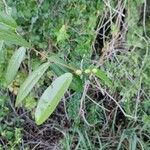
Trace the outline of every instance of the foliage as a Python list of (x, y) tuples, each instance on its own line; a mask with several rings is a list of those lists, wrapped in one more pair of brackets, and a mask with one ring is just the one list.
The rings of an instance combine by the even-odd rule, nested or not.
[[(6, 145), (6, 149), (17, 149), (24, 137), (23, 127), (21, 127), (21, 121), (16, 117), (10, 115), (11, 111), (10, 106), (18, 114), (20, 109), (25, 109), (25, 122), (31, 123), (38, 137), (37, 128), (43, 135), (45, 130), (50, 124), (63, 135), (59, 146), (62, 149), (95, 149), (127, 149), (131, 150), (140, 149), (149, 149), (149, 143), (150, 139), (149, 126), (150, 119), (149, 114), (150, 81), (149, 77), (150, 73), (149, 49), (150, 39), (148, 36), (150, 30), (149, 23), (149, 17), (145, 18), (145, 13), (139, 12), (139, 8), (142, 8), (143, 0), (128, 1), (128, 0), (119, 2), (115, 1), (108, 2), (101, 0), (97, 0), (93, 1), (89, 0), (50, 0), (42, 0), (38, 1), (32, 0), (25, 0), (19, 1), (7, 0), (6, 4), (0, 1), (0, 73), (0, 90), (8, 88), (8, 92), (2, 91), (0, 97), (1, 118), (0, 123), (2, 123), (0, 137), (5, 140), (3, 145)], [(62, 114), (65, 113), (63, 121), (67, 118), (67, 122), (65, 127), (59, 126)], [(102, 49), (98, 49), (95, 45), (98, 35)], [(10, 118), (12, 126), (10, 126), (4, 121), (8, 114)], [(7, 103), (10, 96), (11, 105)], [(117, 48), (116, 43), (122, 43)], [(35, 125), (32, 121), (35, 116)], [(94, 60), (91, 58), (94, 52)], [(143, 22), (140, 20), (142, 15)], [(119, 25), (119, 19), (122, 19)], [(36, 145), (30, 145), (32, 148)], [(11, 129), (15, 126), (15, 130)], [(63, 98), (62, 102), (59, 101)]]
[[(5, 146), (3, 146), (1, 145), (2, 143), (0, 145), (0, 149), (4, 149), (2, 148), (9, 149), (18, 149), (22, 139), (22, 129), (21, 125), (23, 124), (23, 120), (20, 119), (15, 116), (11, 115), (11, 109), (7, 106), (9, 106), (8, 101), (8, 97), (5, 95), (4, 95), (0, 97), (0, 125), (1, 123), (0, 130), (0, 134), (1, 142), (4, 142), (5, 140)], [(2, 88), (0, 91), (0, 95), (3, 91), (4, 92)]]
[(24, 47), (20, 47), (16, 52), (15, 51), (9, 62), (8, 69), (7, 67), (6, 79), (8, 86), (13, 81), (16, 75), (21, 63), (23, 60), (25, 56), (26, 51)]
[(71, 73), (67, 73), (63, 75), (56, 79), (45, 91), (41, 97), (39, 101), (38, 105), (36, 109), (35, 114), (36, 123), (39, 125), (43, 123), (52, 113), (56, 107), (63, 96), (64, 94), (67, 90), (72, 80), (72, 75)]
[[(38, 67), (38, 69), (32, 72), (21, 86), (18, 92), (18, 93), (15, 106), (17, 107), (24, 99), (29, 93), (48, 68), (51, 62), (52, 63), (59, 64), (63, 67), (64, 66), (66, 66), (66, 68), (70, 68), (70, 69), (74, 70), (72, 67), (65, 64), (63, 64), (54, 58), (48, 58), (48, 57), (44, 55), (43, 57), (47, 58), (50, 62), (45, 63)], [(1, 18), (2, 28), (2, 32), (1, 30), (2, 35), (0, 35), (0, 36), (4, 42), (8, 42), (24, 46), (28, 48), (30, 44), (28, 44), (24, 39), (25, 42), (21, 42), (19, 41), (23, 41), (23, 39), (19, 40), (17, 37), (18, 35), (14, 33), (13, 32), (14, 36), (12, 37), (7, 35), (3, 37), (3, 35), (7, 34), (8, 31), (10, 36), (12, 32), (11, 29), (11, 28), (15, 30), (17, 26), (15, 22), (11, 17), (12, 16), (5, 14), (7, 15), (2, 14)], [(13, 83), (12, 82), (16, 75), (20, 65), (23, 60), (25, 56), (25, 53), (26, 51), (24, 47), (21, 47), (14, 53), (9, 62), (8, 68), (7, 69), (6, 78), (7, 84)], [(55, 108), (58, 104), (59, 98), (60, 100), (63, 95), (61, 94), (60, 93), (62, 92), (64, 94), (63, 90), (64, 91), (66, 91), (66, 87), (68, 87), (63, 85), (67, 84), (67, 80), (69, 80), (70, 80), (68, 76), (68, 79), (66, 77), (66, 83), (63, 83), (63, 79), (59, 84), (61, 88), (61, 84), (62, 84), (62, 88), (60, 91), (59, 86), (55, 86), (58, 87), (55, 89), (54, 87), (54, 89), (50, 87), (53, 92), (51, 93), (55, 93), (54, 92), (53, 90), (57, 91), (53, 99), (47, 98), (45, 99), (49, 99), (53, 107), (48, 107), (49, 111), (45, 108), (46, 111), (42, 111), (46, 113), (47, 114), (51, 114), (53, 112), (51, 110)], [(59, 31), (58, 35), (57, 36), (57, 42), (63, 41), (68, 37), (66, 31), (66, 27), (63, 25)], [(97, 70), (92, 72), (97, 76), (108, 82), (108, 79), (104, 72), (100, 72), (100, 70), (94, 69)], [(82, 74), (82, 70), (81, 72), (77, 70), (76, 73), (77, 75), (81, 75)], [(36, 118), (43, 118), (43, 115), (37, 116), (38, 112), (37, 114), (36, 112)], [(40, 108), (43, 104), (39, 103), (42, 101), (41, 99), (39, 102), (38, 108), (40, 105)], [(42, 124), (40, 123), (45, 121), (37, 121), (37, 124)], [(38, 54), (42, 55), (42, 54), (35, 50)], [(43, 93), (47, 93), (47, 89), (46, 91)], [(39, 112), (39, 108), (36, 110)], [(46, 118), (48, 118), (48, 115), (46, 115)], [(63, 78), (63, 74), (60, 78), (62, 77)], [(41, 97), (45, 97), (45, 95)], [(51, 113), (47, 113), (48, 112), (50, 112), (52, 112)], [(73, 75), (71, 74), (70, 74), (71, 76)], [(60, 94), (61, 95), (60, 97), (59, 94)], [(102, 73), (102, 78), (101, 76)], [(18, 40), (18, 44), (17, 42)], [(58, 80), (59, 81), (59, 77)]]

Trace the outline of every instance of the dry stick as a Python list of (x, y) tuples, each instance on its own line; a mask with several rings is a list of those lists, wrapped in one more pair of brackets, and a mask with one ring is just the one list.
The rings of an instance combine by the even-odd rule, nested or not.
[(84, 113), (84, 111), (82, 109), (82, 114), (81, 114), (84, 121), (87, 125), (92, 127), (96, 124), (90, 124), (86, 119)]
[(60, 132), (62, 134), (63, 134), (64, 137), (66, 137), (66, 133), (61, 129), (60, 129), (57, 127), (53, 126), (53, 128)]
[[(142, 73), (142, 69), (143, 69), (146, 63), (148, 57), (149, 47), (149, 43), (143, 36), (142, 38), (145, 42), (147, 46), (146, 45), (146, 50), (144, 58), (142, 62), (142, 65), (139, 72), (140, 72), (140, 75)], [(141, 36), (137, 34), (140, 38)]]
[[(100, 34), (99, 31), (100, 30), (103, 28), (105, 28), (106, 25), (110, 22), (111, 22), (111, 19), (109, 19), (105, 22), (104, 22), (107, 15), (106, 11), (105, 13), (105, 17), (104, 15), (103, 19), (100, 20), (98, 24), (98, 27), (100, 27), (96, 29), (96, 33), (95, 40), (94, 40), (95, 42), (98, 34), (103, 36), (104, 38), (106, 36), (104, 34)], [(111, 18), (114, 18), (116, 14), (113, 14)], [(105, 41), (103, 37), (103, 43), (105, 43)], [(102, 32), (105, 33), (105, 31)], [(101, 27), (100, 25), (101, 23)]]
[[(110, 55), (109, 53), (108, 58), (113, 54), (111, 53), (115, 53), (116, 49), (116, 47), (114, 47), (117, 43), (118, 40), (119, 42), (119, 35), (121, 35), (121, 31), (120, 30), (116, 33), (118, 34), (114, 33), (112, 35), (112, 39), (109, 45), (110, 46), (109, 50), (110, 49), (109, 51)], [(120, 4), (122, 3), (118, 3), (118, 4), (117, 8), (120, 13), (115, 14), (117, 15), (116, 24), (118, 28), (118, 30), (121, 24), (122, 21), (123, 23), (122, 18), (123, 17), (119, 14), (123, 14), (124, 7)], [(121, 42), (123, 37), (121, 38), (120, 36), (120, 43), (123, 43)]]
[[(122, 71), (125, 71), (125, 73), (127, 77), (127, 78), (132, 84), (132, 85), (130, 88), (128, 91), (129, 93), (132, 89), (132, 86), (133, 86), (136, 84), (136, 81), (131, 78), (125, 69), (123, 69), (122, 65), (124, 62), (123, 61), (121, 62), (120, 63), (117, 57), (115, 57), (118, 63), (118, 67), (120, 67), (124, 70)], [(147, 98), (148, 100), (149, 98), (149, 97), (142, 88), (141, 90), (142, 92)], [(124, 99), (124, 98), (125, 97), (121, 98)], [(135, 46), (134, 49), (136, 48)], [(119, 79), (118, 78), (118, 80), (119, 80)], [(121, 99), (121, 101), (122, 101), (122, 100)]]
[(114, 9), (113, 6), (112, 8), (110, 3), (105, 1), (106, 0), (103, 0), (103, 1), (107, 7), (111, 10), (111, 9), (115, 12), (119, 14), (124, 17), (125, 17), (125, 15), (117, 10), (118, 9)]
[(32, 149), (33, 150), (35, 150), (40, 144), (41, 143), (37, 143)]
[[(144, 58), (142, 62), (142, 65), (139, 72), (139, 75), (142, 74), (142, 71), (146, 63), (146, 61), (148, 57), (148, 53), (149, 49), (148, 48), (148, 44), (147, 40), (143, 37), (142, 37), (147, 45), (146, 50), (146, 52)], [(141, 88), (142, 78), (141, 76), (140, 79), (140, 90), (138, 91), (138, 95), (136, 104), (135, 117), (137, 117), (137, 112), (139, 101), (139, 96)], [(140, 36), (139, 35), (139, 37), (140, 37)]]
[(150, 40), (150, 37), (147, 35), (146, 30), (146, 12), (147, 2), (148, 1), (144, 0), (144, 12), (143, 16), (144, 14), (143, 19), (143, 23), (144, 33), (146, 37), (146, 38)]
[(86, 97), (99, 107), (102, 108), (102, 109), (107, 111), (109, 112), (111, 111), (106, 108), (102, 106), (96, 102), (89, 96), (86, 94)]
[(125, 116), (136, 120), (137, 118), (134, 117), (125, 113), (125, 112), (116, 100), (109, 94), (108, 94), (106, 90), (105, 91), (105, 92), (116, 104), (120, 109), (124, 115)]
[(83, 93), (81, 99), (80, 106), (79, 115), (81, 115), (85, 123), (89, 126), (93, 127), (95, 124), (90, 124), (86, 119), (84, 114), (83, 105), (85, 98), (86, 97), (87, 97), (95, 104), (104, 110), (108, 111), (108, 112), (110, 111), (97, 103), (91, 98), (86, 94), (90, 83), (89, 80), (84, 82), (86, 83), (85, 84)]
[(94, 86), (97, 87), (99, 89), (102, 95), (106, 95), (105, 94), (102, 88), (101, 87), (101, 86), (97, 78), (94, 76), (95, 81), (97, 85), (98, 86)]
[(66, 101), (65, 97), (63, 97), (63, 101), (64, 109), (66, 116), (67, 120), (69, 120), (69, 118), (66, 107)]
[(84, 107), (83, 105), (85, 104), (83, 104), (86, 96), (87, 94), (86, 95), (90, 82), (89, 80), (86, 80), (84, 85), (84, 89), (83, 92), (80, 102), (79, 117), (80, 115), (88, 126), (93, 126), (95, 125), (91, 125), (90, 122), (89, 124), (85, 117), (84, 114), (83, 106)]
[[(125, 26), (125, 25), (124, 23), (124, 28), (125, 28), (124, 31), (122, 31), (123, 33), (121, 33), (120, 32), (116, 35), (113, 35), (112, 40), (111, 40), (109, 44), (108, 42), (109, 47), (108, 48), (106, 48), (110, 50), (108, 52), (111, 53), (107, 56), (108, 58), (114, 53), (115, 56), (115, 52), (120, 51), (118, 49), (116, 50), (117, 49), (113, 46), (117, 44), (116, 40), (117, 41), (123, 41), (124, 37), (121, 37), (121, 35), (120, 38), (119, 39), (119, 35), (123, 34), (124, 32), (128, 31), (127, 30)], [(116, 11), (115, 16), (118, 16), (116, 20), (116, 25), (119, 27), (121, 23), (122, 21), (123, 23), (122, 17), (123, 11), (125, 7), (125, 3), (122, 4), (120, 0), (120, 4), (119, 2), (117, 6), (116, 5), (116, 10), (119, 10), (117, 11)], [(107, 52), (107, 50), (105, 51)], [(112, 20), (111, 21), (112, 23)], [(122, 45), (122, 42), (121, 43)]]
[(4, 149), (6, 149), (6, 147), (7, 147), (2, 138), (0, 138), (0, 142), (1, 142)]
[(141, 88), (142, 76), (140, 79), (140, 87), (138, 91), (136, 103), (135, 108), (135, 118), (137, 118), (138, 104), (139, 106), (140, 100), (140, 94)]
[(85, 117), (83, 108), (83, 104), (85, 99), (88, 88), (90, 83), (88, 79), (86, 82), (85, 80), (85, 84), (83, 93), (81, 98), (80, 105), (79, 116), (80, 114), (86, 124), (89, 126), (93, 127), (95, 124), (92, 124), (88, 123), (88, 122)]
[(14, 113), (17, 117), (19, 116), (15, 109), (13, 104), (12, 104), (11, 100), (9, 100), (9, 104), (12, 109)]
[(85, 99), (88, 88), (90, 83), (89, 84), (89, 80), (85, 81), (85, 84), (82, 96), (80, 102), (80, 106), (79, 115), (81, 115), (82, 117), (83, 109), (83, 103)]

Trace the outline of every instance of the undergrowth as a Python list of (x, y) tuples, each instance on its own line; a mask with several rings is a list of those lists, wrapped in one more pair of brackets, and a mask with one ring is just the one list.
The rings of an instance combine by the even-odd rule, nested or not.
[[(22, 63), (19, 72), (12, 85), (7, 90), (5, 86), (5, 77), (6, 67), (14, 49), (19, 47), (6, 44), (0, 56), (0, 145), (0, 149), (45, 149), (84, 150), (150, 150), (150, 144), (150, 70), (149, 47), (150, 41), (149, 10), (150, 4), (144, 0), (136, 0), (132, 1), (128, 0), (123, 1), (87, 0), (50, 0), (42, 0), (38, 1), (32, 0), (25, 0), (19, 1), (7, 0), (6, 3), (11, 9), (13, 17), (19, 26), (18, 31), (25, 39), (31, 43), (32, 47), (28, 52), (27, 60)], [(27, 98), (24, 107), (18, 108), (14, 106), (16, 96), (19, 88), (27, 76), (29, 72), (35, 69), (43, 62), (45, 62), (45, 55), (49, 57), (54, 54), (57, 54), (63, 63), (71, 65), (80, 70), (84, 70), (90, 66), (96, 66), (105, 72), (112, 82), (112, 86), (108, 85), (104, 82), (93, 76), (78, 76), (82, 83), (77, 89), (68, 90), (64, 97), (55, 111), (43, 125), (37, 126), (34, 122), (34, 113), (39, 97), (52, 81), (51, 76), (54, 71), (47, 71)], [(64, 73), (63, 67), (59, 66), (59, 75)], [(5, 3), (0, 2), (4, 9)], [(53, 65), (53, 70), (57, 67)]]

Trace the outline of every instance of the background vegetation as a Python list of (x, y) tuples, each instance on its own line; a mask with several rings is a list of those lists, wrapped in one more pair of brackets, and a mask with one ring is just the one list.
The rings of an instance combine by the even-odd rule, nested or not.
[[(148, 0), (112, 0), (108, 1), (104, 0), (21, 0), (4, 0), (0, 2), (1, 12), (9, 13), (16, 22), (18, 26), (16, 31), (20, 39), (12, 45), (12, 38), (6, 41), (0, 49), (0, 150), (7, 149), (15, 150), (18, 149), (42, 149), (46, 150), (53, 149), (76, 150), (150, 150), (150, 58), (149, 48), (150, 40), (149, 36), (150, 32), (150, 24), (149, 11), (150, 5)], [(74, 77), (73, 82), (54, 112), (45, 123), (39, 126), (35, 124), (34, 112), (41, 95), (54, 79), (67, 72), (71, 72)], [(51, 63), (50, 67), (34, 87), (23, 103), (21, 107), (15, 107), (16, 96), (21, 85), (31, 72), (35, 70), (51, 56), (59, 63)], [(19, 69), (14, 81), (8, 87), (6, 77), (7, 67), (14, 52), (21, 46), (26, 46), (26, 42), (23, 41), (22, 37), (32, 45), (27, 48), (26, 56)], [(85, 70), (93, 68), (94, 66), (104, 72), (111, 81), (112, 85), (105, 77), (104, 79), (92, 74), (86, 74)], [(2, 29), (2, 24), (0, 24), (0, 40), (5, 38)], [(80, 75), (79, 70), (83, 71)]]

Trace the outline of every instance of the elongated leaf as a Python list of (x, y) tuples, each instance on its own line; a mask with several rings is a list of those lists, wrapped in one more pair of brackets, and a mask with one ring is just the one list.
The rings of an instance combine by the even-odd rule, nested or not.
[(6, 25), (0, 22), (0, 29), (4, 31), (10, 32), (10, 31), (14, 33), (16, 32), (16, 29)]
[(43, 123), (53, 112), (61, 99), (62, 98), (64, 94), (67, 90), (72, 80), (72, 74), (70, 73), (65, 73), (54, 81), (51, 86), (48, 87), (43, 94), (40, 99), (37, 107), (35, 113), (35, 119), (37, 124), (39, 125)]
[(107, 85), (111, 86), (112, 84), (111, 80), (107, 77), (106, 73), (99, 69), (97, 69), (97, 72), (95, 74), (97, 77), (104, 81)]
[(134, 150), (138, 149), (137, 148), (137, 137), (135, 133), (136, 132), (133, 132), (129, 143), (129, 149)]
[(23, 60), (25, 56), (26, 49), (23, 47), (21, 47), (15, 52), (14, 53), (9, 62), (9, 63), (6, 74), (6, 78), (7, 84), (10, 84), (14, 79), (21, 64), (21, 63)]
[(35, 85), (45, 72), (48, 68), (50, 64), (49, 62), (42, 64), (39, 68), (31, 73), (21, 86), (18, 93), (15, 106), (17, 107), (24, 99), (29, 93)]
[(4, 42), (2, 39), (0, 42), (0, 51), (1, 53), (2, 49)]
[(8, 30), (8, 29), (3, 26), (0, 25), (0, 40), (3, 40), (9, 43), (18, 45), (26, 47), (29, 47), (27, 48), (31, 47), (31, 45), (19, 35), (18, 34)]
[(3, 47), (4, 41), (2, 39), (0, 42), (0, 64), (4, 62), (4, 51)]
[(9, 15), (4, 12), (0, 12), (0, 40), (3, 40), (12, 44), (14, 44), (26, 47), (30, 47), (30, 44), (27, 42), (20, 36), (15, 32), (17, 27), (17, 25), (15, 21), (11, 16), (12, 15)]
[(1, 11), (0, 14), (0, 23), (2, 23), (6, 25), (11, 27), (12, 28), (16, 28), (17, 26), (16, 22), (15, 21), (11, 16), (11, 15), (6, 14), (6, 13)]

